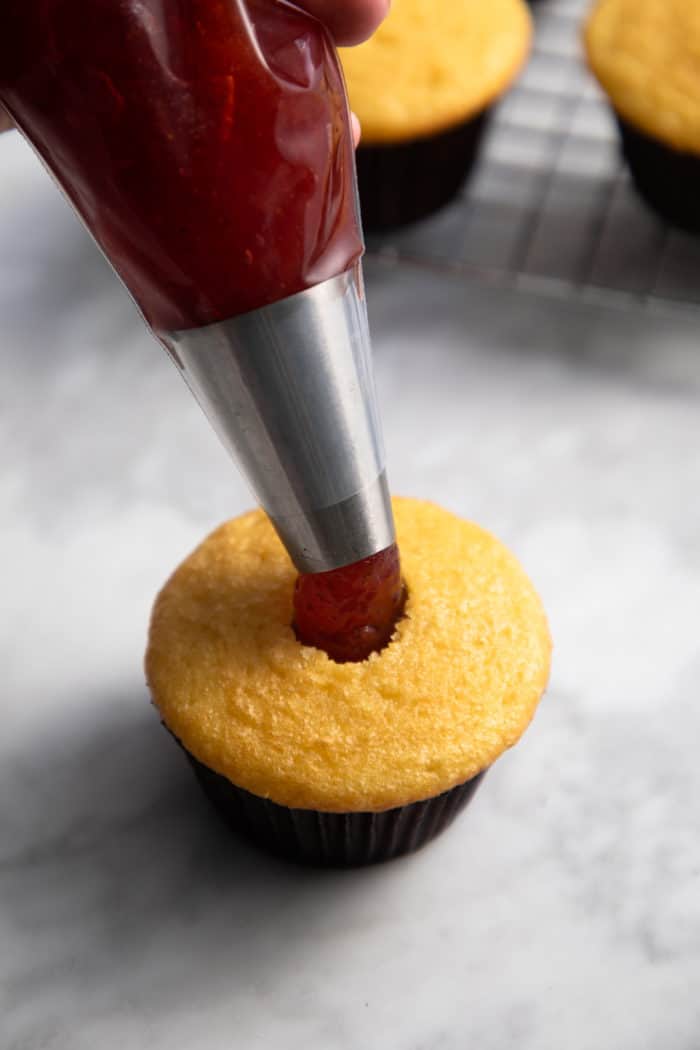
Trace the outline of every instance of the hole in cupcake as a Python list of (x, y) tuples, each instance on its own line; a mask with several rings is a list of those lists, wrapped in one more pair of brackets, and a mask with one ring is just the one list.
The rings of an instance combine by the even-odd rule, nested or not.
[(324, 573), (299, 575), (295, 584), (293, 628), (300, 643), (324, 650), (330, 658), (339, 663), (363, 661), (373, 652), (382, 650), (391, 639), (397, 623), (403, 616), (408, 591), (402, 581), (398, 548), (394, 545), (351, 565)]

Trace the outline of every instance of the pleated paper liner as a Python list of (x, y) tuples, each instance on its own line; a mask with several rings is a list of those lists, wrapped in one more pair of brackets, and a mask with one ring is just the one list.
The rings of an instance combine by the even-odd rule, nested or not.
[(637, 190), (650, 207), (666, 221), (688, 232), (700, 233), (700, 155), (678, 150), (644, 133), (616, 113), (621, 136), (623, 152)]
[(357, 154), (357, 173), (363, 226), (367, 232), (396, 228), (426, 217), (439, 209), (456, 196), (474, 166), (483, 132), (487, 124), (490, 110), (486, 110), (466, 122), (440, 133), (402, 143), (360, 145)]
[(367, 812), (332, 813), (284, 807), (243, 790), (196, 759), (184, 749), (193, 767), (199, 783), (210, 801), (234, 831), (269, 852), (297, 863), (322, 867), (357, 867), (393, 859), (421, 848), (443, 831), (468, 804), (484, 776), (485, 771), (465, 782), (433, 798), (377, 813)]

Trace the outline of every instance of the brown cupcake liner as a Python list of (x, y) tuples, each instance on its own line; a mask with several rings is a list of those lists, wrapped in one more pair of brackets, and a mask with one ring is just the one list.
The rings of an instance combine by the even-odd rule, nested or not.
[(667, 222), (691, 233), (700, 232), (700, 155), (677, 150), (640, 131), (616, 113), (621, 136), (623, 152), (636, 188), (645, 201)]
[(456, 196), (474, 166), (480, 142), (490, 114), (490, 108), (463, 123), (444, 132), (403, 143), (380, 145), (360, 145), (356, 155), (359, 193), (363, 226), (367, 232), (386, 230), (414, 222), (435, 212)]
[(433, 798), (377, 813), (363, 812), (334, 813), (285, 807), (241, 789), (197, 760), (183, 747), (205, 795), (233, 830), (258, 846), (276, 855), (300, 864), (322, 867), (357, 867), (393, 859), (421, 848), (447, 828), (472, 798), (486, 771)]

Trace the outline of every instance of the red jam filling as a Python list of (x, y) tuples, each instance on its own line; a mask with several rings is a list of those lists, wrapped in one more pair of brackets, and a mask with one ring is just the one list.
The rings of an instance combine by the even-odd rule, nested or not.
[(342, 76), (331, 40), (318, 22), (288, 4), (266, 0), (182, 0), (154, 3), (137, 0), (4, 0), (0, 44), (0, 97), (62, 186), (154, 329), (168, 331), (204, 325), (261, 307), (344, 272), (360, 257), (363, 249), (354, 189), (352, 141)]
[(402, 581), (398, 548), (395, 544), (381, 552), (353, 564), (325, 573), (301, 575), (297, 579), (294, 596), (294, 624), (298, 638), (303, 643), (323, 650), (336, 662), (360, 661), (387, 644), (403, 611), (406, 595)]

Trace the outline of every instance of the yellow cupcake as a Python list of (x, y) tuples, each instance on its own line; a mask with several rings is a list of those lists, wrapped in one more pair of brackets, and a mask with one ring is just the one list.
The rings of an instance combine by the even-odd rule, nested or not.
[(177, 570), (158, 597), (153, 612), (146, 663), (147, 678), (161, 719), (206, 774), (218, 775), (218, 792), (234, 785), (250, 803), (268, 799), (276, 813), (307, 811), (317, 820), (321, 815), (394, 813), (448, 794), (474, 779), (519, 738), (533, 716), (549, 675), (550, 641), (544, 613), (534, 589), (516, 559), (491, 535), (435, 506), (411, 500), (395, 500), (395, 514), (409, 603), (389, 646), (360, 663), (336, 664), (321, 651), (299, 644), (290, 625), (295, 571), (264, 513), (255, 510), (218, 528)]
[(393, 0), (389, 16), (372, 38), (357, 48), (340, 50), (351, 104), (362, 125), (362, 139), (357, 155), (359, 189), (365, 228), (380, 229), (415, 221), (440, 208), (458, 192), (477, 155), (484, 118), (493, 102), (505, 91), (520, 70), (529, 51), (532, 32), (531, 17), (523, 0)]
[(528, 54), (531, 37), (531, 18), (522, 0), (393, 0), (389, 15), (373, 37), (359, 47), (340, 50), (351, 104), (361, 121), (364, 144), (401, 142), (443, 131), (475, 116), (489, 106), (512, 82)]
[(689, 230), (700, 231), (700, 195), (697, 188), (700, 183), (700, 5), (694, 0), (597, 0), (584, 29), (584, 41), (589, 66), (608, 96), (619, 121), (624, 152), (637, 187), (647, 202), (667, 220)]
[(589, 65), (619, 114), (647, 134), (678, 150), (700, 155), (700, 5), (694, 0), (597, 0), (585, 28), (584, 39)]

